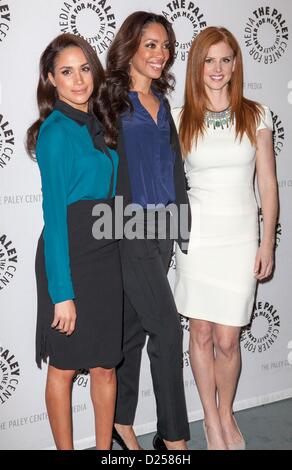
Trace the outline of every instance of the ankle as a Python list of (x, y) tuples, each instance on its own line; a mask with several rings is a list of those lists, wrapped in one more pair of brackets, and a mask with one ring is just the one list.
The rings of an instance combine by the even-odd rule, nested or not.
[(216, 427), (220, 426), (220, 421), (221, 423), (220, 416), (217, 411), (216, 413), (211, 413), (213, 414), (208, 413), (204, 415), (204, 421), (206, 426), (208, 427), (210, 427), (208, 426), (217, 428)]
[(233, 411), (229, 409), (223, 409), (219, 408), (218, 410), (221, 422), (231, 421), (233, 418)]
[(119, 445), (125, 450), (141, 450), (141, 448), (138, 441), (133, 428), (132, 425), (123, 425), (115, 423), (114, 423), (113, 427), (115, 431), (114, 433), (113, 431), (113, 439), (116, 440)]
[(171, 441), (169, 441), (165, 439), (163, 439), (164, 442), (168, 450), (188, 450), (187, 445), (185, 440)]
[(114, 425), (113, 425), (118, 432), (125, 433), (133, 433), (133, 426), (131, 425), (126, 425), (122, 424), (114, 423)]

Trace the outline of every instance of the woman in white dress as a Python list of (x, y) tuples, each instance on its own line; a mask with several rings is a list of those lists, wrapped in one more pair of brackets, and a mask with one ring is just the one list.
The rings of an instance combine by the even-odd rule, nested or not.
[[(241, 51), (235, 37), (226, 28), (208, 27), (197, 36), (192, 45), (188, 60), (185, 91), (185, 100), (183, 108), (174, 111), (185, 161), (192, 215), (192, 227), (188, 255), (184, 254), (177, 248), (177, 263), (175, 289), (175, 298), (179, 312), (190, 319), (190, 355), (192, 368), (204, 410), (204, 427), (208, 449), (245, 449), (245, 442), (234, 418), (232, 408), (241, 366), (239, 338), (241, 327), (249, 323), (253, 307), (256, 283), (270, 276), (273, 268), (275, 230), (278, 208), (277, 186), (272, 141), (272, 119), (268, 108), (243, 97), (243, 75)], [(258, 210), (254, 189), (254, 176), (256, 174), (264, 222), (262, 241), (258, 244)]]

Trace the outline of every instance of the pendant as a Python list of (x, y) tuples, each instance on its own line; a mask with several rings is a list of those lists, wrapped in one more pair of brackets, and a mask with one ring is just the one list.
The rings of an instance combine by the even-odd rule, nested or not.
[(229, 128), (232, 122), (231, 117), (231, 112), (230, 108), (220, 112), (206, 111), (205, 120), (206, 123), (208, 128), (213, 126), (214, 130), (219, 128), (223, 129), (226, 128), (224, 127)]

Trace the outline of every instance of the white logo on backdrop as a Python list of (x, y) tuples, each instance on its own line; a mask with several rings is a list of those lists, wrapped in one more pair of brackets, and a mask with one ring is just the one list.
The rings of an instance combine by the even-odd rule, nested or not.
[(284, 126), (279, 116), (272, 111), (271, 111), (273, 122), (273, 139), (274, 153), (276, 157), (279, 155), (282, 150), (284, 146), (285, 138)]
[(19, 364), (12, 352), (0, 344), (0, 405), (5, 404), (7, 400), (11, 398), (15, 392), (19, 382), (20, 374), (20, 369)]
[(17, 263), (18, 261), (16, 249), (13, 246), (12, 241), (7, 238), (7, 235), (3, 234), (0, 237), (0, 292), (10, 283), (14, 276), (17, 268)]
[(5, 2), (5, 4), (0, 4), (0, 44), (5, 39), (10, 28), (11, 17), (10, 14), (9, 6), (8, 2)]
[(4, 168), (11, 159), (13, 155), (14, 151), (15, 140), (14, 137), (14, 133), (9, 123), (5, 117), (0, 113), (0, 168)]
[(173, 25), (176, 37), (176, 52), (175, 57), (183, 62), (187, 60), (188, 54), (193, 40), (201, 30), (205, 28), (207, 24), (204, 18), (202, 11), (195, 2), (182, 0), (174, 0), (167, 3), (162, 11), (162, 15)]
[(259, 301), (256, 304), (252, 315), (251, 322), (247, 327), (243, 328), (241, 335), (241, 342), (244, 349), (252, 353), (262, 353), (268, 350), (273, 346), (279, 335), (280, 331), (280, 317), (275, 307), (268, 302)]
[(272, 64), (276, 62), (285, 54), (288, 44), (288, 27), (286, 21), (281, 12), (280, 12), (275, 8), (268, 6), (262, 6), (254, 10), (246, 22), (244, 32), (244, 41), (250, 55), (256, 62), (266, 64)]
[(189, 319), (181, 315), (180, 314), (181, 329), (182, 327), (183, 335), (183, 344), (182, 363), (182, 367), (186, 367), (190, 366), (189, 349), (189, 330), (190, 332), (189, 325)]
[(81, 0), (70, 0), (63, 3), (59, 16), (59, 26), (62, 33), (72, 33), (85, 38), (93, 48), (97, 54), (101, 54), (108, 49), (115, 35), (116, 24), (115, 15), (112, 10), (112, 6), (108, 0), (93, 0), (89, 2), (85, 2)]
[(89, 382), (89, 371), (85, 369), (79, 369), (73, 379), (73, 382), (76, 386), (86, 388)]

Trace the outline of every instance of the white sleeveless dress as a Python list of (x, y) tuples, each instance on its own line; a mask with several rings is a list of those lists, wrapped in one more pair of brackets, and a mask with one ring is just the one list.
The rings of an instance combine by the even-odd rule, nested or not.
[[(176, 244), (176, 274), (174, 294), (178, 312), (184, 316), (232, 326), (243, 326), (249, 323), (253, 307), (256, 283), (253, 271), (259, 236), (258, 209), (254, 190), (255, 150), (245, 134), (242, 141), (235, 140), (235, 129), (233, 125), (227, 129), (208, 127), (203, 139), (199, 138), (197, 147), (193, 147), (185, 162), (187, 180), (190, 188), (188, 192), (192, 215), (192, 227), (188, 254), (183, 254)], [(264, 115), (256, 131), (264, 128), (273, 129), (272, 117), (268, 108), (263, 105)], [(178, 128), (180, 108), (173, 109), (173, 116)]]

